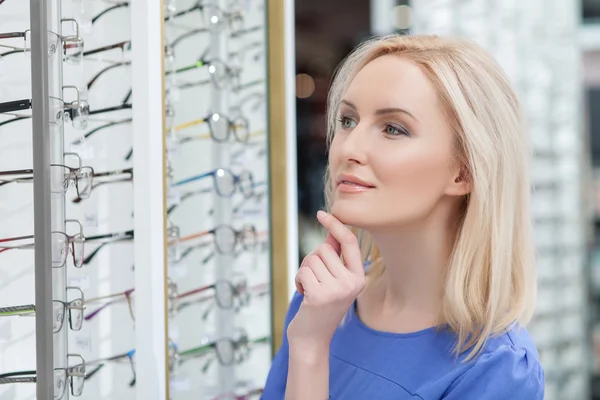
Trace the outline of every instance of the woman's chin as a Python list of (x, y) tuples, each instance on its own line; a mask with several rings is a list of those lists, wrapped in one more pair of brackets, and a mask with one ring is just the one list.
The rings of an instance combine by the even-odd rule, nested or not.
[(331, 208), (331, 214), (333, 215), (346, 225), (358, 228), (365, 228), (368, 224), (367, 218), (364, 207), (357, 207), (357, 206), (342, 202), (335, 202)]

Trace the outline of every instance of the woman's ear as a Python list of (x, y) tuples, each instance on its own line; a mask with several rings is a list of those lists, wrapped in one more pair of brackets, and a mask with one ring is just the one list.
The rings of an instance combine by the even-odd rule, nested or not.
[(471, 175), (467, 167), (463, 165), (463, 166), (456, 168), (456, 173), (452, 177), (452, 179), (446, 192), (446, 194), (453, 196), (464, 196), (471, 193), (472, 187), (472, 182)]

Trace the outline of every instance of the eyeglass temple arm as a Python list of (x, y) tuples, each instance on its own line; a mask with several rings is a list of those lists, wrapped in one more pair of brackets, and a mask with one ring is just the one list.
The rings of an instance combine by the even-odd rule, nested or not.
[(86, 265), (90, 263), (95, 257), (102, 248), (111, 243), (119, 242), (120, 241), (129, 240), (133, 239), (133, 235), (129, 237), (124, 237), (118, 238), (114, 240), (105, 242), (101, 244), (93, 251), (83, 260), (83, 264)]
[(10, 123), (15, 122), (20, 120), (29, 119), (32, 117), (30, 116), (18, 116), (20, 117), (15, 117), (6, 121), (0, 122), (0, 126), (3, 126)]
[(168, 211), (167, 209), (167, 214), (169, 214), (175, 209), (185, 200), (189, 198), (193, 197), (197, 195), (206, 194), (212, 192), (212, 189), (200, 189), (202, 190), (192, 191), (188, 192), (181, 196), (179, 203), (173, 205), (169, 207)]
[(86, 56), (96, 54), (118, 48), (121, 48), (123, 51), (127, 45), (131, 45), (131, 41), (127, 39), (127, 41), (120, 42), (110, 45), (104, 46), (86, 51), (83, 52), (83, 56)]
[(0, 176), (14, 175), (18, 175), (33, 174), (33, 169), (25, 169), (21, 170), (14, 170), (0, 171)]
[(29, 305), (24, 305), (5, 307), (0, 308), (0, 316), (7, 316), (16, 315), (35, 312), (35, 305), (31, 304)]
[(207, 177), (215, 175), (215, 171), (211, 171), (206, 173), (198, 175), (173, 183), (173, 186), (178, 186), (191, 182), (198, 180), (200, 180)]
[(132, 88), (130, 88), (130, 89), (122, 101), (123, 104), (126, 104), (130, 99), (132, 95)]
[(100, 71), (91, 79), (90, 80), (87, 85), (88, 90), (90, 89), (97, 80), (101, 76), (105, 73), (115, 68), (125, 66), (131, 65), (131, 61), (127, 61), (125, 62), (119, 62), (109, 66), (105, 68)]
[(31, 109), (32, 105), (31, 99), (22, 99), (18, 100), (0, 103), (0, 113), (4, 113), (24, 110)]
[(101, 17), (113, 10), (129, 6), (129, 2), (125, 2), (121, 3), (118, 3), (113, 6), (107, 8), (99, 13), (94, 17), (92, 18), (91, 23), (93, 24), (98, 21)]
[(193, 6), (185, 10), (183, 10), (165, 18), (165, 22), (171, 19), (172, 18), (176, 18), (187, 14), (197, 10), (201, 10), (204, 8), (198, 0)]
[[(98, 182), (94, 182), (92, 186), (92, 191), (98, 187), (106, 184), (110, 184), (122, 182), (130, 182), (132, 179), (132, 177), (127, 177), (129, 178), (124, 178), (115, 180), (103, 181)], [(84, 200), (80, 197), (76, 197), (72, 199), (73, 204), (74, 203), (79, 203)]]
[(117, 106), (104, 108), (95, 110), (91, 110), (88, 115), (93, 115), (111, 112), (125, 109), (129, 109), (133, 108), (131, 104), (121, 104)]
[(133, 168), (132, 167), (119, 170), (110, 171), (94, 173), (94, 178), (105, 177), (117, 176), (127, 174), (129, 174), (133, 176)]
[[(0, 239), (0, 243), (8, 242), (13, 241), (23, 240), (30, 239), (34, 239), (34, 235), (25, 235), (27, 236), (12, 237), (8, 238), (4, 238)], [(13, 247), (15, 246), (11, 246), (11, 248)]]

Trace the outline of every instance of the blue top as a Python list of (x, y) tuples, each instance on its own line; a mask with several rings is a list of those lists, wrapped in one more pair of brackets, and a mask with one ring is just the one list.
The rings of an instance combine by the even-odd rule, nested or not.
[[(388, 333), (374, 330), (362, 323), (352, 307), (344, 324), (337, 329), (330, 346), (330, 398), (334, 400), (489, 400), (544, 400), (544, 375), (536, 348), (526, 330), (516, 328), (500, 336), (490, 339), (480, 356), (466, 363), (462, 362), (466, 354), (458, 358), (451, 352), (457, 338), (453, 333), (433, 328), (407, 334)], [(266, 382), (262, 400), (284, 400), (287, 375), (289, 350), (286, 334), (288, 325), (298, 310), (303, 297), (296, 292), (287, 313), (283, 343), (275, 357)]]

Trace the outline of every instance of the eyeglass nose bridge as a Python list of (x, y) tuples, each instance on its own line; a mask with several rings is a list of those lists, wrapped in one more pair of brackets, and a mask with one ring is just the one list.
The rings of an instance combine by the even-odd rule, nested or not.
[(65, 41), (79, 41), (81, 40), (79, 23), (76, 19), (72, 18), (65, 18), (61, 20), (61, 23), (66, 22), (72, 22), (75, 26), (75, 35), (67, 36), (61, 38)]
[(78, 225), (79, 227), (79, 233), (82, 238), (84, 237), (83, 234), (83, 227), (82, 223), (78, 220), (74, 219), (67, 219), (66, 218), (65, 223), (74, 223)]
[(76, 158), (77, 158), (78, 162), (78, 169), (81, 169), (82, 165), (82, 161), (81, 157), (78, 153), (70, 152), (66, 152), (65, 151), (64, 156), (72, 156)]

